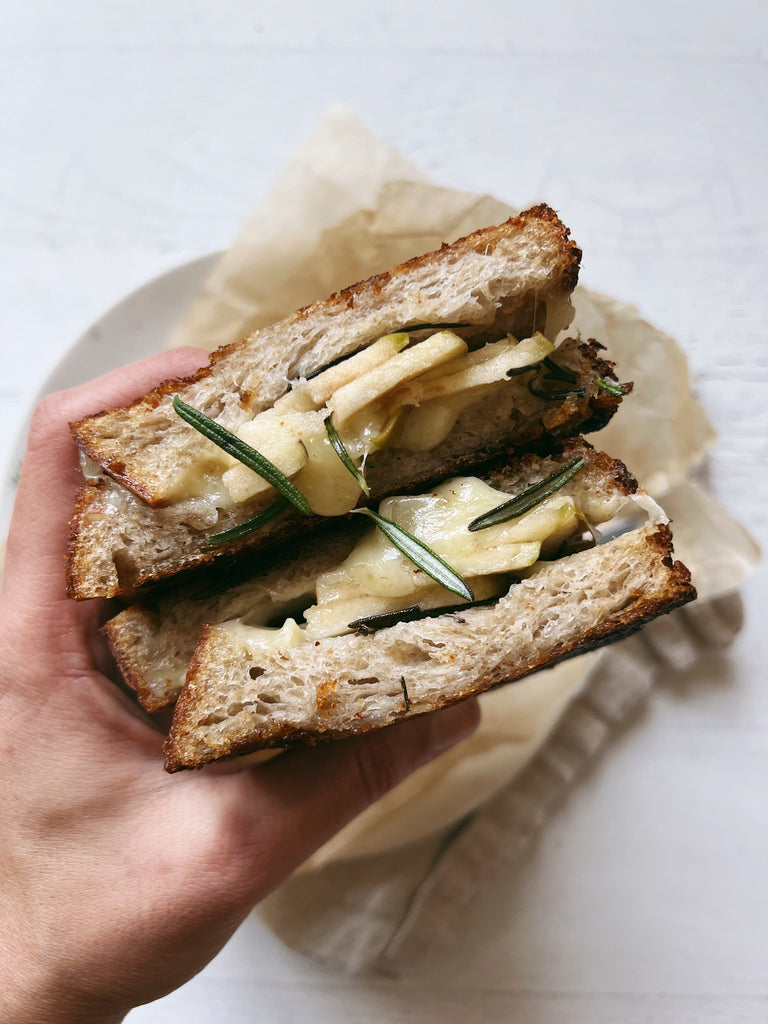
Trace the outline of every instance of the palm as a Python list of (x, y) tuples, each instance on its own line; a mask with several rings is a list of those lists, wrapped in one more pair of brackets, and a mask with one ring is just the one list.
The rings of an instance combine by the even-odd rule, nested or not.
[[(34, 917), (32, 933), (66, 935), (72, 919), (78, 921), (78, 946), (70, 952), (74, 976), (83, 979), (82, 997), (70, 990), (72, 999), (86, 999), (94, 962), (100, 962), (98, 990), (108, 989), (114, 1002), (127, 1008), (174, 989), (208, 962), (262, 892), (244, 900), (246, 886), (257, 883), (244, 877), (245, 865), (226, 829), (215, 827), (234, 807), (252, 804), (254, 781), (250, 775), (194, 775), (172, 778), (161, 771), (162, 737), (132, 706), (101, 670), (106, 659), (97, 634), (103, 608), (64, 601), (54, 603), (48, 623), (36, 622), (47, 629), (46, 660), (53, 670), (41, 679), (37, 660), (20, 655), (30, 649), (20, 629), (7, 642), (2, 690), (14, 702), (12, 721), (18, 741), (6, 770), (16, 781), (12, 802), (6, 802), (6, 839), (14, 837), (3, 862), (23, 861), (23, 870), (13, 880)], [(104, 920), (130, 920), (131, 935), (111, 964), (103, 959)], [(70, 860), (71, 844), (87, 832), (87, 848), (73, 879)], [(6, 603), (0, 610), (2, 623), (17, 619)]]

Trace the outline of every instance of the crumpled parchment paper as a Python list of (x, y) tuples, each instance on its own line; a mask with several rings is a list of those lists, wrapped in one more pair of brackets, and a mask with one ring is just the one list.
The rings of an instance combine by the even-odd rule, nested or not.
[[(648, 692), (660, 661), (683, 668), (693, 664), (706, 644), (730, 642), (740, 626), (740, 603), (734, 593), (759, 555), (750, 535), (687, 476), (715, 438), (703, 409), (692, 396), (686, 358), (674, 339), (643, 321), (635, 308), (579, 287), (574, 294), (575, 320), (568, 332), (599, 339), (617, 363), (621, 380), (634, 380), (635, 390), (597, 440), (599, 447), (623, 459), (674, 520), (677, 553), (690, 568), (701, 597), (691, 613), (666, 617), (616, 648), (586, 655), (481, 698), (482, 722), (474, 736), (418, 772), (351, 823), (261, 907), (262, 917), (292, 946), (350, 971), (417, 953), (418, 942), (446, 941), (472, 893), (456, 889), (459, 878), (488, 878), (489, 860), (510, 861), (546, 819), (559, 793), (573, 783), (580, 765), (598, 752), (608, 734)], [(387, 144), (372, 137), (352, 112), (336, 105), (327, 112), (228, 250), (168, 344), (215, 348), (335, 291), (483, 226), (506, 219), (515, 210), (494, 198), (437, 187)], [(537, 766), (547, 762), (549, 783), (545, 795)], [(468, 865), (480, 857), (484, 871), (467, 871)], [(474, 812), (474, 817), (457, 833), (451, 829)], [(409, 843), (407, 858), (397, 855)]]

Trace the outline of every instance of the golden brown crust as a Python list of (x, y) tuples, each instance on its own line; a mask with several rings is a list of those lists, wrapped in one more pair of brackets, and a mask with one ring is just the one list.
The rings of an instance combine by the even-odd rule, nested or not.
[[(140, 703), (148, 712), (154, 712), (168, 706), (168, 701), (158, 698), (147, 683), (144, 675), (135, 669), (135, 664), (130, 655), (132, 636), (125, 637), (119, 615), (103, 625), (100, 631), (109, 645), (110, 650), (127, 686), (135, 692)], [(152, 611), (144, 606), (134, 606), (131, 610), (133, 614), (152, 619)]]
[[(548, 223), (554, 230), (559, 245), (563, 266), (557, 288), (564, 293), (571, 293), (577, 285), (582, 251), (570, 237), (570, 231), (560, 220), (556, 212), (546, 204), (539, 204), (495, 227), (479, 229), (450, 243), (443, 243), (439, 251), (453, 250), (457, 258), (471, 251), (477, 251), (489, 244), (495, 244), (499, 238), (516, 232), (528, 221), (536, 220)], [(366, 289), (379, 293), (387, 282), (409, 271), (429, 264), (435, 256), (434, 251), (413, 258), (390, 270), (356, 283), (330, 296), (329, 301), (333, 300), (346, 307), (354, 306), (356, 300)], [(306, 315), (319, 304), (315, 303), (300, 310), (294, 315), (298, 318)]]
[[(560, 275), (554, 288), (566, 296), (576, 287), (582, 252), (569, 236), (569, 231), (550, 207), (541, 204), (495, 227), (481, 229), (437, 250), (414, 258), (391, 270), (364, 280), (295, 312), (283, 322), (286, 331), (322, 310), (324, 316), (331, 316), (381, 292), (385, 284), (430, 264), (437, 255), (450, 251), (458, 260), (467, 253), (494, 249), (502, 239), (515, 234), (528, 223), (539, 221), (549, 226), (549, 239), (560, 253)], [(170, 379), (152, 390), (136, 402), (113, 409), (103, 411), (71, 424), (72, 434), (82, 450), (109, 475), (150, 505), (159, 506), (151, 490), (131, 472), (119, 454), (115, 454), (109, 441), (110, 423), (120, 414), (131, 410), (134, 415), (146, 415), (157, 409), (163, 399), (205, 379), (217, 362), (228, 358), (248, 344), (247, 338), (219, 348), (211, 354), (209, 364), (186, 377)]]
[[(430, 713), (502, 685), (519, 680), (545, 667), (551, 667), (564, 660), (617, 641), (635, 632), (651, 620), (695, 599), (696, 595), (688, 569), (682, 563), (673, 561), (672, 533), (667, 525), (660, 525), (644, 539), (654, 552), (654, 557), (666, 571), (666, 582), (659, 593), (649, 597), (644, 591), (634, 592), (629, 602), (597, 624), (585, 630), (572, 642), (558, 644), (546, 655), (528, 662), (522, 670), (512, 662), (500, 664), (494, 679), (480, 679), (472, 686), (452, 696), (414, 710), (403, 708), (401, 718)], [(234, 757), (261, 749), (309, 745), (371, 731), (375, 727), (362, 722), (358, 728), (333, 729), (311, 732), (284, 727), (270, 730), (269, 735), (253, 734), (244, 739), (222, 740), (210, 754), (191, 754), (184, 741), (185, 719), (194, 712), (196, 697), (192, 688), (185, 688), (178, 701), (173, 725), (165, 746), (167, 771), (173, 772), (192, 767), (200, 767), (213, 760)], [(318, 690), (325, 689), (329, 707), (333, 706), (333, 695), (339, 681), (330, 677)], [(190, 667), (189, 679), (193, 679), (204, 658), (204, 642), (198, 648), (199, 655)], [(206, 627), (200, 641), (212, 636), (211, 628)], [(626, 487), (631, 494), (633, 481), (630, 477)], [(506, 678), (498, 682), (499, 673)]]
[[(157, 589), (110, 620), (104, 633), (127, 682), (147, 710), (154, 711), (174, 703), (178, 692), (178, 682), (172, 682), (164, 689), (155, 681), (150, 685), (148, 673), (156, 662), (150, 651), (151, 638), (167, 627), (168, 617), (181, 609), (194, 641), (203, 622), (219, 621), (219, 613), (210, 602), (215, 602), (221, 594), (243, 585), (258, 586), (265, 576), (279, 567), (281, 572), (285, 572), (286, 560), (303, 563), (316, 557), (318, 539), (305, 537), (298, 548), (295, 541), (289, 550), (270, 550), (256, 565), (251, 558), (240, 558), (235, 564), (197, 575), (196, 579), (185, 584), (175, 578), (173, 586)], [(547, 443), (515, 458), (514, 470), (526, 479), (540, 475), (541, 457), (554, 457), (560, 463), (583, 456), (589, 475), (611, 482), (611, 488), (628, 496), (637, 491), (637, 483), (622, 462), (596, 450), (582, 438), (571, 438), (557, 444)], [(329, 551), (344, 537), (346, 545), (339, 557), (343, 559), (352, 549), (356, 529), (364, 528), (360, 518), (350, 520), (324, 531), (322, 542), (324, 550)], [(485, 467), (483, 477), (502, 492), (509, 489), (509, 476), (513, 469), (507, 456)], [(177, 678), (187, 670), (188, 666), (178, 664), (173, 674)], [(193, 641), (188, 648), (190, 658), (195, 647)], [(183, 643), (177, 634), (176, 646)], [(225, 617), (239, 614), (229, 611)]]
[(101, 481), (89, 481), (80, 488), (75, 497), (73, 512), (69, 522), (68, 549), (65, 576), (65, 583), (68, 596), (74, 599), (96, 596), (108, 598), (116, 597), (120, 591), (117, 578), (106, 583), (97, 595), (83, 592), (83, 582), (90, 579), (90, 563), (93, 547), (85, 537), (91, 522), (106, 511), (100, 500), (103, 485)]
[[(440, 479), (473, 469), (480, 470), (501, 456), (506, 461), (509, 455), (540, 442), (546, 446), (553, 439), (561, 439), (579, 432), (594, 431), (605, 425), (619, 407), (622, 398), (600, 389), (594, 381), (598, 376), (617, 381), (614, 364), (601, 356), (603, 349), (599, 342), (568, 339), (558, 348), (558, 361), (577, 375), (582, 394), (574, 393), (554, 402), (541, 402), (541, 412), (523, 430), (519, 430), (513, 445), (508, 436), (500, 434), (465, 456), (444, 460), (438, 471), (424, 472), (413, 459), (400, 466), (388, 485), (376, 486), (377, 458), (387, 458), (386, 452), (369, 460), (369, 474), (372, 487), (371, 502), (377, 502), (393, 493), (404, 493), (432, 485)], [(114, 573), (111, 588), (95, 593), (88, 589), (90, 546), (81, 542), (81, 534), (92, 520), (98, 520), (104, 510), (99, 500), (99, 484), (87, 484), (78, 494), (70, 527), (70, 543), (67, 576), (68, 594), (75, 599), (103, 596), (133, 597), (141, 590), (150, 590), (176, 576), (181, 580), (199, 571), (206, 571), (216, 564), (225, 566), (245, 556), (256, 557), (262, 550), (280, 548), (298, 534), (324, 527), (328, 521), (318, 517), (308, 518), (290, 507), (265, 529), (224, 546), (209, 547), (205, 533), (189, 528), (189, 544), (183, 563), (165, 568), (154, 566), (151, 572), (137, 573), (126, 564)], [(247, 518), (257, 510), (244, 508), (243, 518)]]

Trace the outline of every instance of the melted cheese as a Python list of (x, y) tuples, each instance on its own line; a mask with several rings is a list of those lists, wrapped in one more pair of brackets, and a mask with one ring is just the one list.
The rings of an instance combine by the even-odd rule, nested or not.
[[(323, 421), (329, 414), (349, 454), (361, 466), (370, 452), (383, 447), (398, 447), (414, 451), (431, 450), (445, 439), (464, 409), (505, 380), (507, 371), (539, 362), (554, 349), (541, 333), (520, 342), (510, 336), (469, 353), (465, 341), (451, 331), (440, 331), (411, 347), (407, 333), (386, 335), (367, 348), (309, 380), (301, 381), (271, 408), (238, 427), (237, 435), (267, 458), (303, 491), (315, 513), (328, 516), (345, 514), (357, 504), (361, 492), (358, 484), (329, 445)], [(219, 469), (223, 486), (216, 495), (221, 507), (238, 504), (274, 489), (260, 476), (229, 456), (219, 455)]]
[[(538, 560), (542, 546), (549, 538), (567, 535), (578, 527), (578, 514), (571, 497), (555, 494), (523, 516), (472, 534), (466, 527), (473, 518), (496, 507), (510, 496), (473, 477), (461, 477), (447, 482), (425, 495), (390, 498), (381, 504), (381, 514), (399, 524), (432, 548), (470, 583), (477, 601), (501, 595), (508, 589), (510, 574), (528, 568)], [(397, 611), (416, 604), (425, 609), (461, 603), (453, 594), (441, 587), (391, 544), (379, 530), (372, 526), (340, 567), (320, 575), (316, 583), (316, 603), (305, 611), (306, 626), (300, 628), (292, 618), (278, 631), (258, 627), (253, 635), (253, 656), (267, 655), (286, 643), (293, 644), (347, 632), (350, 621), (365, 616)], [(251, 628), (238, 621), (229, 626), (243, 643), (250, 643)], [(276, 647), (270, 647), (270, 636), (274, 634)]]
[[(397, 523), (429, 546), (463, 577), (513, 572), (530, 566), (538, 559), (542, 542), (551, 534), (565, 526), (575, 530), (578, 522), (572, 498), (559, 494), (553, 495), (524, 516), (472, 534), (466, 529), (469, 522), (507, 500), (509, 496), (476, 478), (460, 477), (446, 482), (427, 494), (386, 499), (380, 506), (380, 515)], [(349, 585), (369, 594), (386, 597), (415, 595), (419, 588), (431, 584), (431, 579), (395, 548), (378, 529), (370, 530), (342, 566), (334, 572), (334, 588), (339, 574)], [(322, 600), (325, 581), (322, 576), (318, 582), (318, 599)]]
[(307, 463), (294, 478), (294, 483), (307, 499), (315, 513), (324, 516), (341, 516), (356, 506), (361, 493), (359, 483), (342, 462), (330, 442), (324, 428), (322, 436), (316, 435), (306, 440)]
[(277, 657), (306, 639), (305, 633), (293, 618), (288, 618), (279, 629), (247, 625), (236, 619), (226, 624), (230, 638), (241, 644), (244, 657), (250, 660), (264, 660), (270, 657)]

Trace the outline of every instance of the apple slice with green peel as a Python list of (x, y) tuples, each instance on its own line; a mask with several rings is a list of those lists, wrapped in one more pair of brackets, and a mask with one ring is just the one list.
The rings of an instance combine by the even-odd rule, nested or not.
[(496, 342), (488, 343), (481, 349), (467, 355), (464, 359), (456, 361), (456, 366), (442, 367), (440, 373), (431, 373), (414, 382), (411, 386), (420, 403), (444, 396), (453, 395), (480, 386), (505, 380), (509, 370), (519, 370), (529, 365), (534, 366), (554, 351), (554, 347), (542, 333), (538, 332), (532, 337), (519, 342), (511, 336)]
[[(241, 425), (236, 432), (239, 437), (262, 454), (289, 478), (295, 475), (308, 461), (307, 449), (302, 439), (324, 432), (321, 415), (316, 412), (288, 412), (274, 408), (259, 414), (255, 419)], [(233, 461), (233, 465), (223, 475), (223, 481), (236, 505), (256, 495), (271, 489), (271, 485), (263, 478), (242, 464)]]
[(518, 343), (512, 336), (486, 345), (482, 348), (406, 384), (390, 397), (393, 404), (402, 402), (401, 409), (406, 411), (406, 417), (398, 422), (397, 446), (410, 451), (429, 451), (443, 441), (465, 408), (478, 400), (478, 389), (508, 382), (508, 371), (536, 365), (555, 349), (542, 333), (537, 334)]
[(336, 391), (389, 361), (401, 351), (408, 346), (410, 339), (408, 333), (400, 332), (383, 336), (371, 345), (336, 364), (325, 369), (299, 384), (276, 403), (275, 407), (292, 408), (308, 398), (314, 408), (321, 409)]
[(428, 370), (468, 352), (467, 346), (463, 339), (449, 331), (441, 331), (421, 342), (400, 352), (384, 363), (339, 388), (328, 401), (327, 405), (333, 416), (333, 421), (338, 431), (350, 418), (385, 395)]

